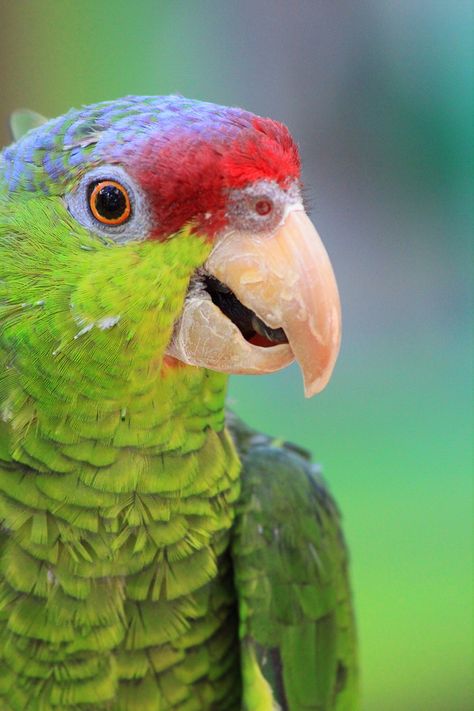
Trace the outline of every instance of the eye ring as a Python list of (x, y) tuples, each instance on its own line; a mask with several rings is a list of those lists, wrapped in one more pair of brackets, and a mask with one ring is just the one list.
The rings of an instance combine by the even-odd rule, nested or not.
[[(110, 239), (117, 244), (122, 245), (132, 242), (141, 242), (148, 238), (154, 225), (149, 199), (138, 182), (122, 166), (115, 164), (105, 164), (96, 166), (82, 175), (79, 180), (64, 196), (67, 209), (75, 220), (93, 234)], [(106, 215), (105, 220), (103, 211), (91, 210), (90, 199), (93, 191), (100, 184), (116, 184), (123, 201), (122, 209), (112, 215)], [(94, 198), (92, 208), (100, 207)], [(127, 202), (130, 202), (130, 213), (127, 208)]]
[(100, 180), (89, 185), (88, 194), (89, 209), (94, 218), (103, 225), (116, 226), (124, 224), (131, 217), (131, 201), (127, 189), (119, 182), (112, 180)]

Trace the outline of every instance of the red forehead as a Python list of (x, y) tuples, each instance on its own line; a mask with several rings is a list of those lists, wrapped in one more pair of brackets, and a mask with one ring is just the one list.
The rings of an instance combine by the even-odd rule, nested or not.
[(229, 151), (224, 157), (225, 173), (231, 187), (239, 187), (259, 179), (269, 179), (277, 181), (282, 187), (286, 187), (293, 180), (299, 178), (300, 172), (300, 161), (297, 147), (288, 130), (284, 125), (272, 120), (255, 117), (252, 122), (252, 130), (236, 139), (231, 146)]
[(278, 122), (253, 116), (247, 125), (213, 126), (210, 131), (198, 126), (181, 127), (168, 133), (158, 132), (147, 139), (127, 161), (129, 169), (148, 195), (154, 214), (156, 228), (152, 236), (159, 238), (176, 232), (187, 222), (192, 221), (210, 237), (226, 224), (226, 196), (229, 189), (240, 187), (258, 180), (266, 179), (277, 181), (283, 188), (300, 176), (300, 162), (297, 148), (287, 128)]

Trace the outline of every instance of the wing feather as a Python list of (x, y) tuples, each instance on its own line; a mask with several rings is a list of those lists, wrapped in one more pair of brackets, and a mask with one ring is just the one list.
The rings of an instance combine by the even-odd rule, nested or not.
[(357, 692), (355, 634), (348, 575), (347, 553), (341, 530), (339, 513), (316, 467), (312, 465), (306, 453), (291, 445), (276, 442), (253, 432), (231, 416), (230, 427), (242, 458), (242, 491), (234, 534), (232, 550), (239, 607), (243, 673), (244, 707), (247, 711), (270, 711), (274, 709), (293, 711), (354, 711), (357, 707)]

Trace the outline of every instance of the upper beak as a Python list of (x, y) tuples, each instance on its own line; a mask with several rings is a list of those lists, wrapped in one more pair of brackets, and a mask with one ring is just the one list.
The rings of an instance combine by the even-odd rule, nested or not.
[(188, 363), (226, 372), (243, 373), (260, 373), (278, 370), (296, 359), (303, 373), (306, 397), (310, 397), (324, 388), (330, 377), (339, 351), (341, 330), (340, 304), (336, 281), (327, 253), (317, 232), (302, 208), (298, 207), (291, 210), (273, 235), (259, 235), (237, 232), (227, 234), (217, 242), (206, 263), (204, 269), (226, 285), (245, 306), (250, 309), (270, 328), (283, 328), (289, 343), (263, 348), (246, 341), (235, 324), (227, 318), (203, 291), (190, 292), (181, 317), (177, 325), (168, 353)]

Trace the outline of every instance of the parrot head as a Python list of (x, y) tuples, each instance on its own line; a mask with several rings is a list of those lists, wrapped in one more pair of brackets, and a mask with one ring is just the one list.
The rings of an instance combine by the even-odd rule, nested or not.
[[(51, 358), (62, 352), (73, 366), (86, 353), (107, 371), (119, 364), (125, 374), (124, 353), (130, 366), (186, 368), (190, 366), (226, 373), (267, 373), (279, 370), (296, 360), (302, 369), (307, 397), (321, 390), (329, 380), (338, 352), (340, 340), (340, 305), (335, 279), (326, 251), (302, 204), (299, 152), (286, 126), (243, 110), (174, 97), (133, 97), (89, 106), (36, 126), (3, 151), (0, 161), (0, 185), (4, 186), (3, 242), (5, 281), (3, 303), (18, 315), (10, 324), (12, 344)], [(15, 328), (26, 321), (33, 324), (28, 336)]]

